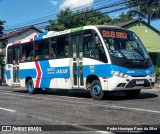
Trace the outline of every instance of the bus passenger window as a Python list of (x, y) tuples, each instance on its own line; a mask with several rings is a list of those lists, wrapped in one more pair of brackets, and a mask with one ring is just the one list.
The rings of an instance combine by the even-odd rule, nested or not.
[(49, 59), (49, 50), (47, 48), (44, 52), (44, 59)]
[(56, 46), (57, 40), (56, 39), (52, 39), (51, 42), (51, 50), (50, 51), (52, 60), (54, 58), (56, 58), (56, 54), (55, 56), (56, 52)]
[(94, 41), (94, 39), (91, 31), (85, 31), (84, 40), (84, 56), (89, 58), (98, 59), (97, 47)]
[(69, 44), (69, 40), (68, 36), (62, 36), (64, 37), (53, 38), (51, 41), (51, 58), (68, 58), (69, 54), (68, 50)]
[(33, 57), (34, 52), (32, 49), (28, 55), (27, 57), (26, 55), (27, 59), (25, 60), (30, 61), (34, 60), (34, 57), (33, 59), (34, 56)]
[(67, 58), (68, 56), (68, 41), (67, 37), (61, 37), (57, 39), (57, 55), (55, 55), (59, 58)]
[(26, 57), (24, 53), (22, 56), (21, 62), (22, 62), (26, 61)]
[(13, 63), (12, 62), (12, 51), (11, 47), (8, 47), (7, 62), (9, 64)]
[(40, 40), (35, 42), (35, 60), (42, 60), (49, 59), (50, 58), (49, 53), (49, 40), (47, 39), (45, 40)]
[(86, 57), (98, 60), (102, 62), (106, 63), (108, 62), (104, 48), (100, 40), (101, 39), (97, 39), (100, 41), (99, 42), (97, 45), (95, 42), (95, 34), (98, 36), (95, 32), (96, 31), (90, 30), (86, 30), (84, 34), (84, 57)]
[(65, 37), (64, 50), (65, 58), (68, 58), (69, 54), (69, 38), (67, 37)]
[(101, 42), (98, 47), (99, 61), (106, 63), (108, 62), (104, 48)]
[(23, 53), (21, 60), (21, 62), (30, 61), (34, 60), (33, 59), (33, 43), (26, 43), (28, 44), (24, 44), (22, 47), (22, 55)]

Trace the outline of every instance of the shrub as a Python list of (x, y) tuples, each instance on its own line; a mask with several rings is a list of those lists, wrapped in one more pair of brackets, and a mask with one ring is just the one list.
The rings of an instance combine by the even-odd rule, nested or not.
[(155, 70), (156, 82), (160, 80), (160, 67), (156, 66), (155, 65)]

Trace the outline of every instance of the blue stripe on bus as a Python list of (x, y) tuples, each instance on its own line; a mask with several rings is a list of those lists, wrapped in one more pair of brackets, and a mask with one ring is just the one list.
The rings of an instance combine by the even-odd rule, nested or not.
[(20, 72), (20, 77), (21, 79), (25, 78), (29, 76), (33, 78), (36, 78), (36, 73), (37, 75), (36, 69), (21, 69)]
[[(99, 77), (108, 77), (106, 78), (112, 77), (111, 71), (117, 71), (128, 74), (131, 76), (135, 76), (140, 77), (144, 76), (144, 77), (153, 72), (154, 72), (154, 67), (149, 67), (151, 68), (144, 70), (146, 69), (129, 69), (110, 64), (103, 64), (99, 65), (84, 65), (83, 68), (83, 77), (85, 78), (89, 75), (96, 75)], [(50, 67), (49, 61), (48, 60), (44, 61), (39, 61), (42, 72), (42, 76), (41, 79), (40, 88), (49, 88), (50, 86), (50, 80), (53, 78), (70, 78), (70, 68), (69, 66), (63, 67)], [(37, 69), (22, 69), (24, 70), (20, 70), (20, 78), (25, 78), (28, 76), (33, 77), (31, 78), (36, 78), (37, 73), (36, 70)], [(7, 78), (10, 78), (10, 71), (6, 71)], [(78, 66), (77, 72), (80, 72), (79, 68)], [(79, 75), (76, 76), (80, 77)]]
[(48, 32), (46, 32), (39, 34), (38, 37), (34, 38), (35, 42), (37, 40), (39, 40), (43, 39), (43, 36), (46, 35), (47, 35)]
[(128, 69), (123, 67), (115, 66), (117, 65), (108, 64), (105, 64), (101, 65), (95, 65), (83, 66), (83, 76), (86, 77), (89, 75), (97, 75), (99, 77), (112, 77), (111, 71), (116, 71), (128, 74), (131, 76), (144, 77), (153, 72), (154, 72), (154, 67), (150, 67), (149, 69)]
[(43, 61), (41, 61), (39, 62), (41, 67), (42, 73), (42, 77), (40, 87), (42, 88), (46, 87), (44, 88), (49, 88), (50, 84), (50, 79), (53, 78), (70, 78), (70, 73), (69, 66), (67, 67), (50, 67), (49, 61), (47, 60)]
[(144, 77), (148, 75), (149, 75), (149, 74), (154, 72), (154, 67), (150, 67), (149, 69), (128, 69), (121, 67), (120, 68), (120, 72), (126, 73), (130, 75), (131, 76), (136, 77), (134, 76), (140, 77)]
[(104, 64), (100, 65), (91, 65), (83, 66), (83, 75), (85, 78), (89, 75), (97, 75), (99, 77), (111, 77), (112, 76), (111, 73), (112, 68), (111, 70), (111, 65), (107, 64)]
[[(142, 69), (138, 69), (132, 70), (134, 69), (128, 69), (121, 67), (113, 65), (106, 64), (102, 65), (91, 65), (83, 66), (83, 76), (86, 77), (89, 75), (94, 74), (100, 77), (112, 77), (111, 70), (122, 72), (130, 75), (131, 76), (146, 76), (150, 73), (154, 72), (154, 67), (152, 67), (148, 69), (144, 70)], [(70, 78), (70, 67), (50, 67), (48, 61), (41, 61), (40, 64), (42, 71), (42, 78), (48, 79), (53, 78)], [(30, 74), (33, 78), (36, 78), (36, 70), (34, 69), (23, 69), (25, 70), (20, 70), (20, 78), (24, 78)], [(6, 72), (7, 78), (10, 78), (10, 70), (7, 70)]]
[(11, 71), (10, 70), (6, 70), (6, 78), (9, 79), (11, 78)]
[[(101, 65), (91, 65), (83, 66), (83, 77), (85, 78), (89, 75), (97, 75), (99, 77), (112, 77), (111, 70), (117, 71), (128, 74), (131, 76), (137, 76), (143, 77), (141, 76), (146, 76), (150, 73), (154, 72), (154, 67), (152, 67), (150, 68), (145, 70), (141, 69), (137, 69), (133, 70), (134, 69), (128, 69), (121, 67), (113, 65), (108, 64), (105, 64)], [(42, 79), (61, 78), (70, 78), (70, 67), (50, 67), (50, 66), (47, 60), (45, 61), (41, 61), (40, 64), (42, 71)], [(28, 76), (31, 76), (32, 78), (36, 78), (36, 70), (34, 69), (22, 69), (24, 70), (20, 70), (20, 78), (24, 78)], [(6, 72), (7, 78), (11, 78), (9, 69)], [(49, 83), (49, 80), (46, 82)], [(49, 85), (48, 83), (47, 85)]]
[(42, 72), (42, 77), (40, 85), (41, 88), (49, 88), (50, 84), (50, 77), (51, 77), (48, 73), (47, 71), (49, 67), (50, 68), (49, 62), (47, 59), (46, 61), (42, 61), (38, 62), (40, 63), (40, 65)]

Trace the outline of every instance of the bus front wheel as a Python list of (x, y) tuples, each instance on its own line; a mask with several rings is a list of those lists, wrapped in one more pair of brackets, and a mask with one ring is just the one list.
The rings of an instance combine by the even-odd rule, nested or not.
[(33, 80), (31, 79), (29, 79), (27, 83), (27, 89), (28, 93), (33, 94), (37, 91), (36, 90), (34, 87)]
[(100, 100), (104, 98), (104, 91), (102, 89), (100, 81), (96, 80), (95, 80), (91, 83), (90, 88), (90, 93), (93, 99), (98, 100)]
[(135, 98), (140, 94), (141, 90), (142, 89), (137, 89), (139, 90), (131, 90), (125, 91), (126, 96), (130, 98)]

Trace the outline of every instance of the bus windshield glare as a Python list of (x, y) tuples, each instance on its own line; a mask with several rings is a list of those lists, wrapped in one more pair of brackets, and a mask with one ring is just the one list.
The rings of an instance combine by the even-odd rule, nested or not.
[(102, 35), (105, 43), (110, 55), (119, 58), (126, 58), (124, 59), (129, 60), (138, 61), (145, 60), (149, 59), (149, 56), (146, 50), (139, 39), (133, 32), (122, 30), (110, 30), (102, 29), (101, 32)]

